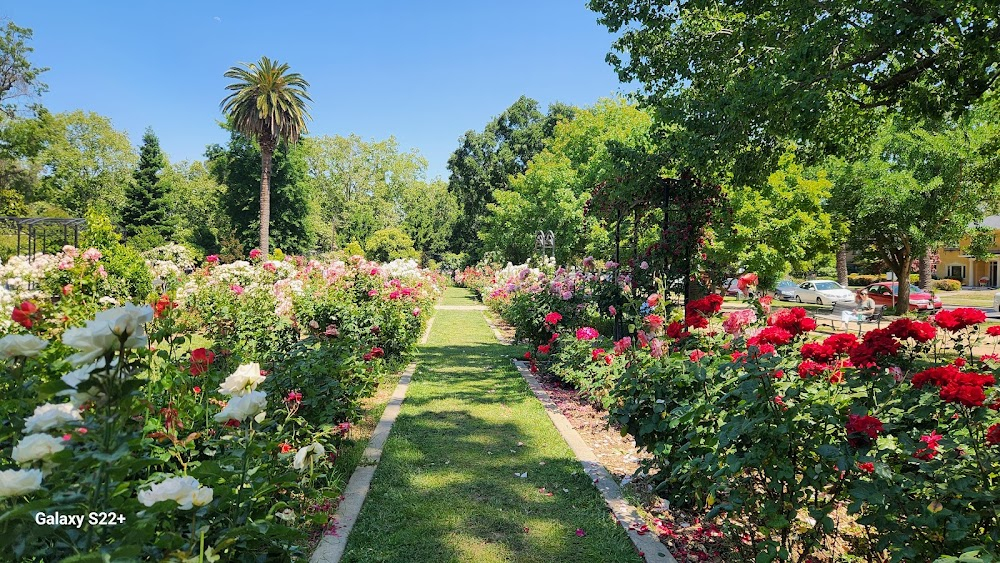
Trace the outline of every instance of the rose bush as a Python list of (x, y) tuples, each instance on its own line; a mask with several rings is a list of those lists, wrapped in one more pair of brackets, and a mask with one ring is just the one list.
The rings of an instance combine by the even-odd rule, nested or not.
[[(103, 253), (66, 248), (61, 255), (36, 257), (35, 261), (9, 261), (0, 271), (11, 283), (3, 298), (8, 314), (0, 344), (0, 416), (11, 423), (0, 429), (0, 559), (61, 560), (76, 554), (86, 560), (214, 560), (215, 556), (269, 560), (305, 556), (309, 527), (325, 527), (345, 477), (334, 466), (350, 426), (360, 413), (360, 401), (374, 390), (378, 380), (399, 365), (424, 326), (439, 291), (437, 277), (408, 264), (388, 268), (369, 262), (316, 262), (294, 257), (257, 263), (220, 264), (217, 259), (168, 285), (178, 291), (145, 295), (143, 305), (101, 293), (123, 285), (99, 274)], [(38, 512), (72, 514), (111, 510), (127, 518), (121, 526), (48, 527), (35, 525), (33, 514)], [(351, 316), (321, 316), (329, 310), (349, 311)]]
[[(1000, 497), (994, 483), (1000, 473), (1000, 394), (996, 387), (1000, 356), (975, 356), (972, 349), (984, 339), (1000, 340), (1000, 330), (980, 331), (984, 316), (977, 310), (940, 311), (929, 323), (904, 317), (859, 338), (851, 334), (815, 335), (816, 322), (799, 308), (770, 311), (769, 299), (753, 300), (747, 309), (721, 315), (721, 296), (711, 295), (680, 308), (655, 295), (633, 295), (633, 303), (621, 306), (644, 316), (630, 318), (629, 335), (619, 340), (572, 336), (594, 323), (579, 309), (561, 310), (551, 290), (531, 272), (516, 281), (496, 279), (503, 301), (496, 309), (527, 336), (559, 333), (552, 343), (535, 337), (527, 356), (611, 409), (612, 418), (652, 457), (646, 468), (672, 505), (703, 510), (711, 517), (725, 515), (723, 530), (731, 535), (744, 561), (807, 561), (834, 557), (828, 547), (837, 544), (868, 560), (931, 561), (948, 552), (969, 561), (994, 558), (1000, 538), (1000, 519), (995, 509)], [(547, 327), (544, 317), (551, 311), (561, 314), (560, 325)], [(612, 292), (593, 286), (589, 295)], [(623, 284), (605, 277), (597, 282)]]

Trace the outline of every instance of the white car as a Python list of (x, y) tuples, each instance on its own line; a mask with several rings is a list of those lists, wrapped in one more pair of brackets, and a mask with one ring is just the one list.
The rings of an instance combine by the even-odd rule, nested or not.
[(806, 302), (823, 305), (832, 304), (840, 302), (854, 302), (855, 298), (854, 292), (842, 286), (835, 281), (829, 280), (812, 280), (801, 283), (796, 291), (796, 301), (800, 303)]

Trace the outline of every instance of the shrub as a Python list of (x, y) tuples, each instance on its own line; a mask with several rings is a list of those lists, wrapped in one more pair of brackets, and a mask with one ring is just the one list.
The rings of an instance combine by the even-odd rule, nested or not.
[(88, 245), (98, 249), (102, 254), (102, 262), (112, 284), (111, 297), (135, 301), (145, 301), (152, 291), (152, 277), (145, 265), (145, 260), (139, 251), (121, 244), (121, 235), (115, 231), (109, 219), (105, 216), (93, 213), (87, 215), (88, 229), (84, 238)]
[(880, 281), (881, 277), (880, 275), (860, 274), (848, 274), (848, 284), (851, 286), (867, 286)]
[(348, 258), (352, 256), (357, 256), (366, 257), (365, 253), (360, 244), (356, 240), (352, 240), (351, 242), (344, 246), (343, 251), (344, 255)]
[(931, 284), (932, 289), (943, 291), (957, 291), (961, 290), (962, 285), (959, 280), (951, 279), (934, 280)]
[(365, 241), (366, 256), (368, 259), (385, 262), (401, 258), (419, 258), (419, 253), (414, 249), (412, 238), (396, 226), (376, 231)]

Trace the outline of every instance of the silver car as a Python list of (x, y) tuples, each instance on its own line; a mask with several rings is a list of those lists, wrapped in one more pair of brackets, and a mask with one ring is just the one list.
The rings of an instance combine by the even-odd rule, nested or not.
[(796, 291), (796, 301), (800, 303), (807, 302), (822, 305), (832, 304), (840, 302), (854, 302), (855, 298), (854, 292), (842, 286), (835, 281), (829, 280), (812, 280), (801, 283)]

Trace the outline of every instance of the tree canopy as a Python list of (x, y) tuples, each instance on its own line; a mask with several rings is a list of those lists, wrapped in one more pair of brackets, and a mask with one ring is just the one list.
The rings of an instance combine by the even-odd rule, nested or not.
[(449, 177), (449, 189), (457, 198), (461, 211), (452, 240), (453, 247), (479, 257), (481, 250), (477, 235), (481, 228), (488, 205), (494, 201), (493, 194), (495, 190), (508, 188), (510, 177), (524, 172), (530, 161), (544, 146), (544, 139), (550, 135), (560, 120), (572, 118), (574, 111), (572, 107), (557, 103), (551, 105), (546, 116), (541, 113), (535, 100), (522, 96), (500, 115), (488, 123), (482, 132), (468, 130), (460, 140), (460, 145), (448, 160)]
[(783, 139), (808, 142), (825, 154), (848, 154), (885, 114), (936, 118), (963, 111), (991, 88), (1000, 73), (1000, 29), (995, 20), (1000, 7), (998, 0), (949, 0), (917, 2), (778, 0), (763, 3), (750, 0), (703, 0), (656, 2), (641, 0), (590, 0), (590, 7), (601, 14), (600, 21), (619, 35), (608, 58), (623, 80), (640, 82), (647, 101), (663, 112), (662, 122), (682, 125), (687, 135), (675, 138), (692, 165), (712, 165), (766, 177), (783, 149)]

